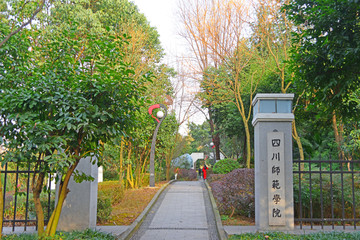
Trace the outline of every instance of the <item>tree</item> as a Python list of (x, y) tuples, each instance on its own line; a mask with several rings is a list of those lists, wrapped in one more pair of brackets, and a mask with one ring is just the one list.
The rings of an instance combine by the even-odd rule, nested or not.
[[(257, 20), (253, 27), (254, 32), (253, 37), (255, 40), (260, 42), (265, 51), (267, 51), (270, 57), (273, 61), (273, 72), (278, 75), (281, 85), (279, 90), (283, 93), (287, 93), (293, 82), (294, 74), (289, 68), (291, 41), (291, 32), (293, 31), (294, 25), (287, 15), (287, 11), (282, 8), (284, 4), (288, 4), (289, 0), (278, 0), (274, 1), (268, 0), (261, 0), (254, 3)], [(297, 144), (301, 160), (304, 160), (304, 153), (300, 136), (299, 136), (296, 125), (296, 120), (293, 120), (292, 125), (292, 135)], [(296, 104), (294, 104), (293, 112), (295, 112)], [(303, 95), (300, 91), (299, 98)]]
[[(0, 103), (2, 120), (1, 134), (5, 137), (3, 143), (9, 149), (14, 150), (6, 152), (5, 161), (12, 157), (37, 162), (38, 175), (34, 175), (33, 183), (34, 201), (38, 219), (39, 235), (43, 234), (43, 216), (39, 199), (44, 177), (48, 172), (59, 172), (61, 176), (58, 203), (47, 225), (46, 234), (52, 237), (55, 233), (62, 206), (68, 192), (67, 185), (72, 174), (77, 179), (90, 180), (88, 176), (80, 175), (74, 170), (81, 158), (88, 156), (98, 156), (100, 148), (99, 142), (105, 142), (114, 136), (119, 135), (135, 122), (134, 115), (142, 101), (143, 83), (149, 79), (145, 77), (138, 81), (133, 81), (134, 72), (131, 67), (124, 63), (122, 50), (125, 45), (125, 39), (109, 33), (94, 35), (79, 32), (79, 26), (73, 22), (71, 28), (65, 28), (43, 38), (37, 38), (36, 44), (32, 44), (33, 51), (29, 52), (26, 46), (30, 45), (31, 38), (27, 38), (19, 48), (19, 55), (25, 58), (16, 58), (15, 62), (8, 56), (3, 57), (1, 73), (1, 99)], [(79, 34), (83, 34), (83, 38), (78, 38)], [(41, 165), (40, 160), (44, 161)]]
[[(223, 102), (231, 102), (236, 105), (244, 123), (247, 148), (247, 167), (250, 167), (251, 151), (250, 130), (248, 126), (252, 108), (251, 104), (253, 95), (264, 71), (267, 58), (258, 48), (257, 43), (251, 41), (247, 36), (247, 24), (250, 20), (249, 7), (245, 2), (220, 0), (216, 1), (205, 1), (188, 1), (183, 3), (181, 12), (182, 20), (186, 28), (184, 36), (191, 45), (194, 54), (198, 61), (198, 67), (201, 71), (202, 77), (202, 85), (203, 93), (201, 94), (203, 105), (209, 107), (209, 113), (213, 112), (213, 104)], [(213, 133), (216, 133), (218, 139), (218, 131), (214, 127), (212, 114), (209, 114), (210, 126)], [(246, 92), (250, 98), (250, 106), (245, 106), (243, 97)], [(219, 145), (216, 139), (213, 139), (216, 149), (217, 155), (219, 155)]]
[(324, 110), (331, 114), (334, 110), (342, 115), (353, 114), (356, 104), (349, 98), (351, 93), (358, 88), (360, 79), (359, 78), (360, 74), (359, 69), (360, 57), (358, 53), (360, 50), (360, 6), (358, 1), (334, 1), (326, 0), (322, 1), (294, 0), (289, 3), (286, 7), (289, 17), (293, 20), (296, 25), (301, 26), (299, 32), (295, 32), (293, 42), (299, 47), (294, 49), (292, 57), (293, 61), (293, 66), (296, 71), (299, 83), (307, 84), (310, 88), (313, 97), (317, 102), (325, 100), (328, 104), (328, 108)]
[[(221, 64), (221, 60), (211, 50), (209, 45), (206, 30), (207, 21), (210, 22), (211, 8), (215, 7), (211, 5), (210, 1), (204, 0), (184, 0), (180, 2), (179, 9), (179, 16), (184, 26), (184, 30), (180, 34), (188, 43), (191, 52), (193, 56), (190, 62), (190, 67), (191, 75), (196, 81), (201, 82), (206, 73), (207, 68), (213, 65), (217, 66)], [(216, 151), (216, 157), (220, 159), (220, 141), (219, 134), (216, 133), (217, 129), (212, 116), (212, 107), (213, 103), (208, 101), (208, 102), (201, 101), (203, 106), (208, 109), (208, 114), (207, 121), (209, 122), (211, 131), (212, 139), (214, 143)], [(212, 39), (213, 43), (214, 39)]]
[(133, 67), (134, 73), (133, 77), (135, 81), (141, 81), (142, 76), (145, 74), (149, 75), (153, 81), (143, 83), (147, 90), (144, 94), (146, 97), (146, 103), (136, 115), (137, 122), (133, 124), (133, 127), (126, 132), (126, 136), (118, 136), (116, 139), (110, 140), (108, 147), (113, 145), (112, 140), (116, 143), (112, 151), (115, 149), (117, 154), (107, 154), (107, 157), (116, 155), (120, 153), (120, 161), (113, 161), (119, 169), (121, 180), (124, 175), (126, 185), (135, 188), (140, 187), (146, 171), (148, 163), (148, 158), (150, 151), (149, 145), (153, 131), (152, 126), (152, 119), (148, 117), (147, 110), (148, 106), (158, 103), (164, 103), (166, 98), (171, 98), (173, 90), (169, 79), (175, 74), (173, 70), (160, 62), (163, 55), (163, 50), (160, 45), (159, 36), (155, 28), (151, 27), (144, 15), (140, 13), (134, 3), (124, 0), (113, 0), (97, 2), (88, 0), (84, 1), (75, 1), (76, 4), (70, 4), (65, 1), (58, 1), (52, 13), (53, 17), (49, 19), (48, 24), (54, 25), (60, 29), (67, 26), (67, 19), (73, 19), (81, 24), (81, 27), (92, 33), (103, 33), (107, 28), (113, 33), (120, 36), (124, 35), (128, 36), (126, 40), (128, 43), (122, 50), (124, 58), (124, 62), (130, 63)]
[[(112, 141), (116, 138), (121, 139), (120, 149), (124, 149), (124, 142), (127, 143), (127, 160), (135, 160), (134, 168), (130, 168), (128, 177), (146, 170), (147, 154), (146, 140), (151, 134), (138, 133), (142, 137), (137, 141), (145, 140), (143, 147), (130, 140), (137, 126), (146, 125), (150, 120), (147, 115), (147, 103), (162, 101), (172, 93), (169, 77), (174, 72), (165, 65), (159, 64), (162, 54), (157, 32), (149, 24), (133, 3), (123, 0), (114, 0), (98, 2), (83, 1), (57, 1), (48, 6), (47, 10), (38, 14), (38, 20), (12, 37), (1, 49), (0, 75), (1, 83), (1, 101), (0, 105), (3, 122), (1, 127), (2, 139), (7, 148), (13, 150), (7, 152), (3, 162), (8, 161), (12, 156), (43, 164), (37, 164), (38, 174), (34, 176), (32, 185), (40, 235), (44, 225), (39, 197), (46, 174), (50, 172), (59, 172), (62, 176), (59, 180), (61, 184), (58, 204), (48, 224), (46, 232), (49, 236), (54, 234), (63, 201), (67, 193), (67, 182), (72, 174), (78, 180), (91, 180), (89, 176), (80, 175), (74, 170), (80, 158), (90, 155), (101, 157), (104, 143)], [(10, 26), (2, 24), (1, 28), (10, 33)], [(104, 163), (99, 157), (99, 165)], [(131, 166), (131, 162), (127, 162), (127, 167)], [(157, 79), (150, 83), (150, 78)]]
[(360, 64), (360, 6), (358, 0), (350, 1), (342, 0), (338, 1), (324, 0), (320, 1), (310, 0), (293, 0), (283, 8), (287, 10), (288, 17), (299, 27), (298, 31), (294, 32), (292, 58), (291, 63), (296, 76), (297, 86), (309, 89), (308, 99), (309, 105), (315, 102), (315, 105), (320, 106), (322, 114), (331, 116), (336, 140), (337, 141), (341, 159), (344, 155), (340, 148), (341, 143), (343, 140), (343, 118), (349, 116), (355, 116), (359, 117), (359, 112), (357, 106), (357, 102), (353, 100), (352, 95), (359, 87), (360, 79), (360, 72), (358, 67)]
[(190, 154), (194, 152), (203, 152), (208, 153), (209, 151), (209, 145), (211, 141), (210, 128), (209, 122), (207, 121), (206, 121), (201, 124), (190, 123), (189, 126), (189, 130), (190, 130), (189, 134), (192, 140), (190, 144)]

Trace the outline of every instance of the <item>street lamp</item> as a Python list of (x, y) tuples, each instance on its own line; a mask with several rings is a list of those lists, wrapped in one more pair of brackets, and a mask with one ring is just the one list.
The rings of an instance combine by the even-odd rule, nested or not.
[[(157, 125), (154, 132), (151, 145), (150, 160), (150, 187), (155, 187), (155, 174), (154, 165), (155, 149), (156, 139), (157, 133), (161, 124), (165, 118), (167, 114), (167, 109), (165, 105), (161, 104), (156, 104), (149, 107), (148, 111), (151, 116), (151, 117), (155, 119), (157, 123)], [(165, 111), (164, 112), (160, 110), (157, 112), (156, 117), (152, 114), (152, 111), (157, 108), (161, 108)]]
[(216, 162), (216, 158), (214, 148), (215, 146), (213, 142), (211, 142), (210, 145), (211, 149), (213, 149), (213, 166)]

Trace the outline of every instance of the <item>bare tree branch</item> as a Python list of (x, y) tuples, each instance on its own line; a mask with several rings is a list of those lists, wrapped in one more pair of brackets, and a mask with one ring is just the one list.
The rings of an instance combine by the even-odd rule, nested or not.
[(14, 35), (21, 31), (23, 28), (30, 24), (35, 17), (42, 9), (45, 3), (45, 0), (42, 0), (41, 3), (33, 13), (31, 17), (30, 17), (28, 21), (24, 22), (21, 26), (14, 31), (13, 31), (9, 34), (1, 41), (0, 46), (1, 47)]

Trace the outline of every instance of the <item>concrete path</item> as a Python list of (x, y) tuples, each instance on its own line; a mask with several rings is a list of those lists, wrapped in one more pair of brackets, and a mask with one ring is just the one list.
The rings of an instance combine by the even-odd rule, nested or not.
[(151, 240), (155, 239), (160, 240), (165, 240), (169, 239), (174, 240), (180, 239), (215, 240), (219, 239), (218, 236), (214, 215), (206, 187), (202, 181), (198, 181), (186, 182), (178, 181), (169, 185), (160, 196), (148, 215), (145, 218), (138, 230), (130, 239), (135, 240)]

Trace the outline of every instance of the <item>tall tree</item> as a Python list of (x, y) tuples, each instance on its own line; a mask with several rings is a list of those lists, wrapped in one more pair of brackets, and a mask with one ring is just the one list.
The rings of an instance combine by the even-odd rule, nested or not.
[[(209, 45), (205, 26), (210, 19), (211, 9), (212, 7), (210, 1), (204, 0), (184, 0), (180, 2), (179, 9), (179, 13), (180, 19), (184, 27), (182, 32), (180, 34), (188, 43), (193, 57), (190, 63), (191, 74), (196, 81), (201, 82), (208, 67), (213, 66), (217, 66), (221, 64), (220, 60), (211, 50)], [(213, 102), (202, 102), (202, 105), (208, 109), (208, 115), (207, 120), (209, 121), (212, 137), (216, 150), (216, 157), (220, 159), (220, 140), (219, 135), (217, 132), (217, 127), (214, 122), (212, 114), (213, 114), (212, 108)]]
[[(291, 42), (291, 32), (293, 31), (294, 25), (287, 15), (286, 10), (282, 8), (284, 4), (288, 4), (289, 0), (278, 0), (274, 1), (270, 0), (262, 0), (253, 2), (257, 20), (253, 27), (254, 32), (253, 37), (255, 40), (260, 42), (265, 51), (268, 51), (269, 56), (272, 58), (274, 66), (273, 72), (279, 75), (281, 86), (280, 92), (287, 93), (293, 82), (294, 73), (290, 71), (289, 66)], [(304, 160), (304, 153), (300, 136), (299, 136), (296, 125), (296, 120), (293, 120), (292, 125), (292, 135), (297, 144), (301, 160)], [(300, 98), (302, 95), (301, 93), (296, 97)], [(296, 111), (294, 107), (293, 112)], [(295, 108), (296, 104), (294, 104)]]
[[(243, 96), (244, 92), (250, 93), (250, 103), (261, 75), (264, 73), (264, 65), (266, 62), (266, 57), (262, 56), (257, 47), (256, 42), (252, 42), (246, 37), (248, 33), (248, 21), (250, 21), (249, 6), (245, 1), (234, 1), (220, 0), (216, 1), (199, 0), (195, 1), (183, 1), (181, 8), (181, 17), (186, 29), (183, 35), (189, 42), (197, 61), (197, 65), (202, 77), (203, 100), (203, 104), (209, 108), (209, 113), (212, 112), (212, 105), (218, 101), (231, 101), (237, 106), (245, 126), (245, 132), (247, 143), (247, 167), (250, 167), (251, 151), (250, 131), (248, 126), (251, 113), (251, 106), (244, 106)], [(212, 126), (213, 116), (210, 115), (210, 126), (217, 135), (218, 133)], [(220, 152), (218, 142), (214, 141), (218, 156)], [(224, 74), (220, 77), (217, 76), (220, 71)], [(214, 99), (214, 93), (218, 94)], [(250, 66), (251, 61), (254, 65)], [(224, 80), (220, 79), (225, 76)]]
[[(2, 51), (1, 80), (1, 134), (5, 137), (3, 142), (7, 148), (15, 151), (7, 151), (5, 161), (15, 156), (22, 159), (30, 159), (36, 162), (39, 173), (34, 176), (33, 183), (34, 200), (38, 219), (39, 235), (43, 232), (43, 216), (39, 199), (44, 177), (47, 173), (56, 171), (61, 173), (58, 203), (50, 219), (46, 229), (46, 235), (54, 236), (63, 203), (68, 192), (67, 185), (71, 176), (75, 174), (75, 178), (90, 179), (86, 176), (80, 175), (74, 170), (81, 158), (86, 156), (99, 154), (99, 141), (105, 142), (114, 136), (119, 135), (135, 122), (134, 114), (141, 104), (144, 90), (143, 82), (149, 80), (145, 77), (134, 81), (134, 72), (130, 66), (124, 63), (122, 50), (126, 45), (125, 39), (108, 32), (101, 34), (94, 34), (86, 33), (80, 26), (73, 22), (71, 27), (65, 27), (53, 32), (42, 36), (28, 35), (19, 47), (15, 45), (9, 48), (15, 50), (24, 57), (13, 60), (14, 54), (8, 55), (6, 51)], [(32, 46), (32, 51), (28, 50), (27, 46)], [(40, 164), (40, 159), (45, 162)]]
[(326, 115), (331, 116), (336, 140), (339, 147), (340, 157), (343, 158), (343, 153), (340, 147), (343, 137), (343, 118), (349, 116), (355, 116), (359, 117), (359, 112), (357, 106), (357, 102), (350, 96), (359, 88), (360, 80), (360, 73), (359, 69), (360, 61), (360, 5), (358, 0), (353, 1), (341, 0), (337, 1), (327, 0), (292, 0), (285, 7), (289, 18), (299, 27), (298, 31), (294, 32), (293, 44), (294, 48), (292, 54), (292, 66), (296, 75), (297, 85), (309, 89), (308, 99), (309, 103), (314, 103), (321, 108), (322, 113)]

